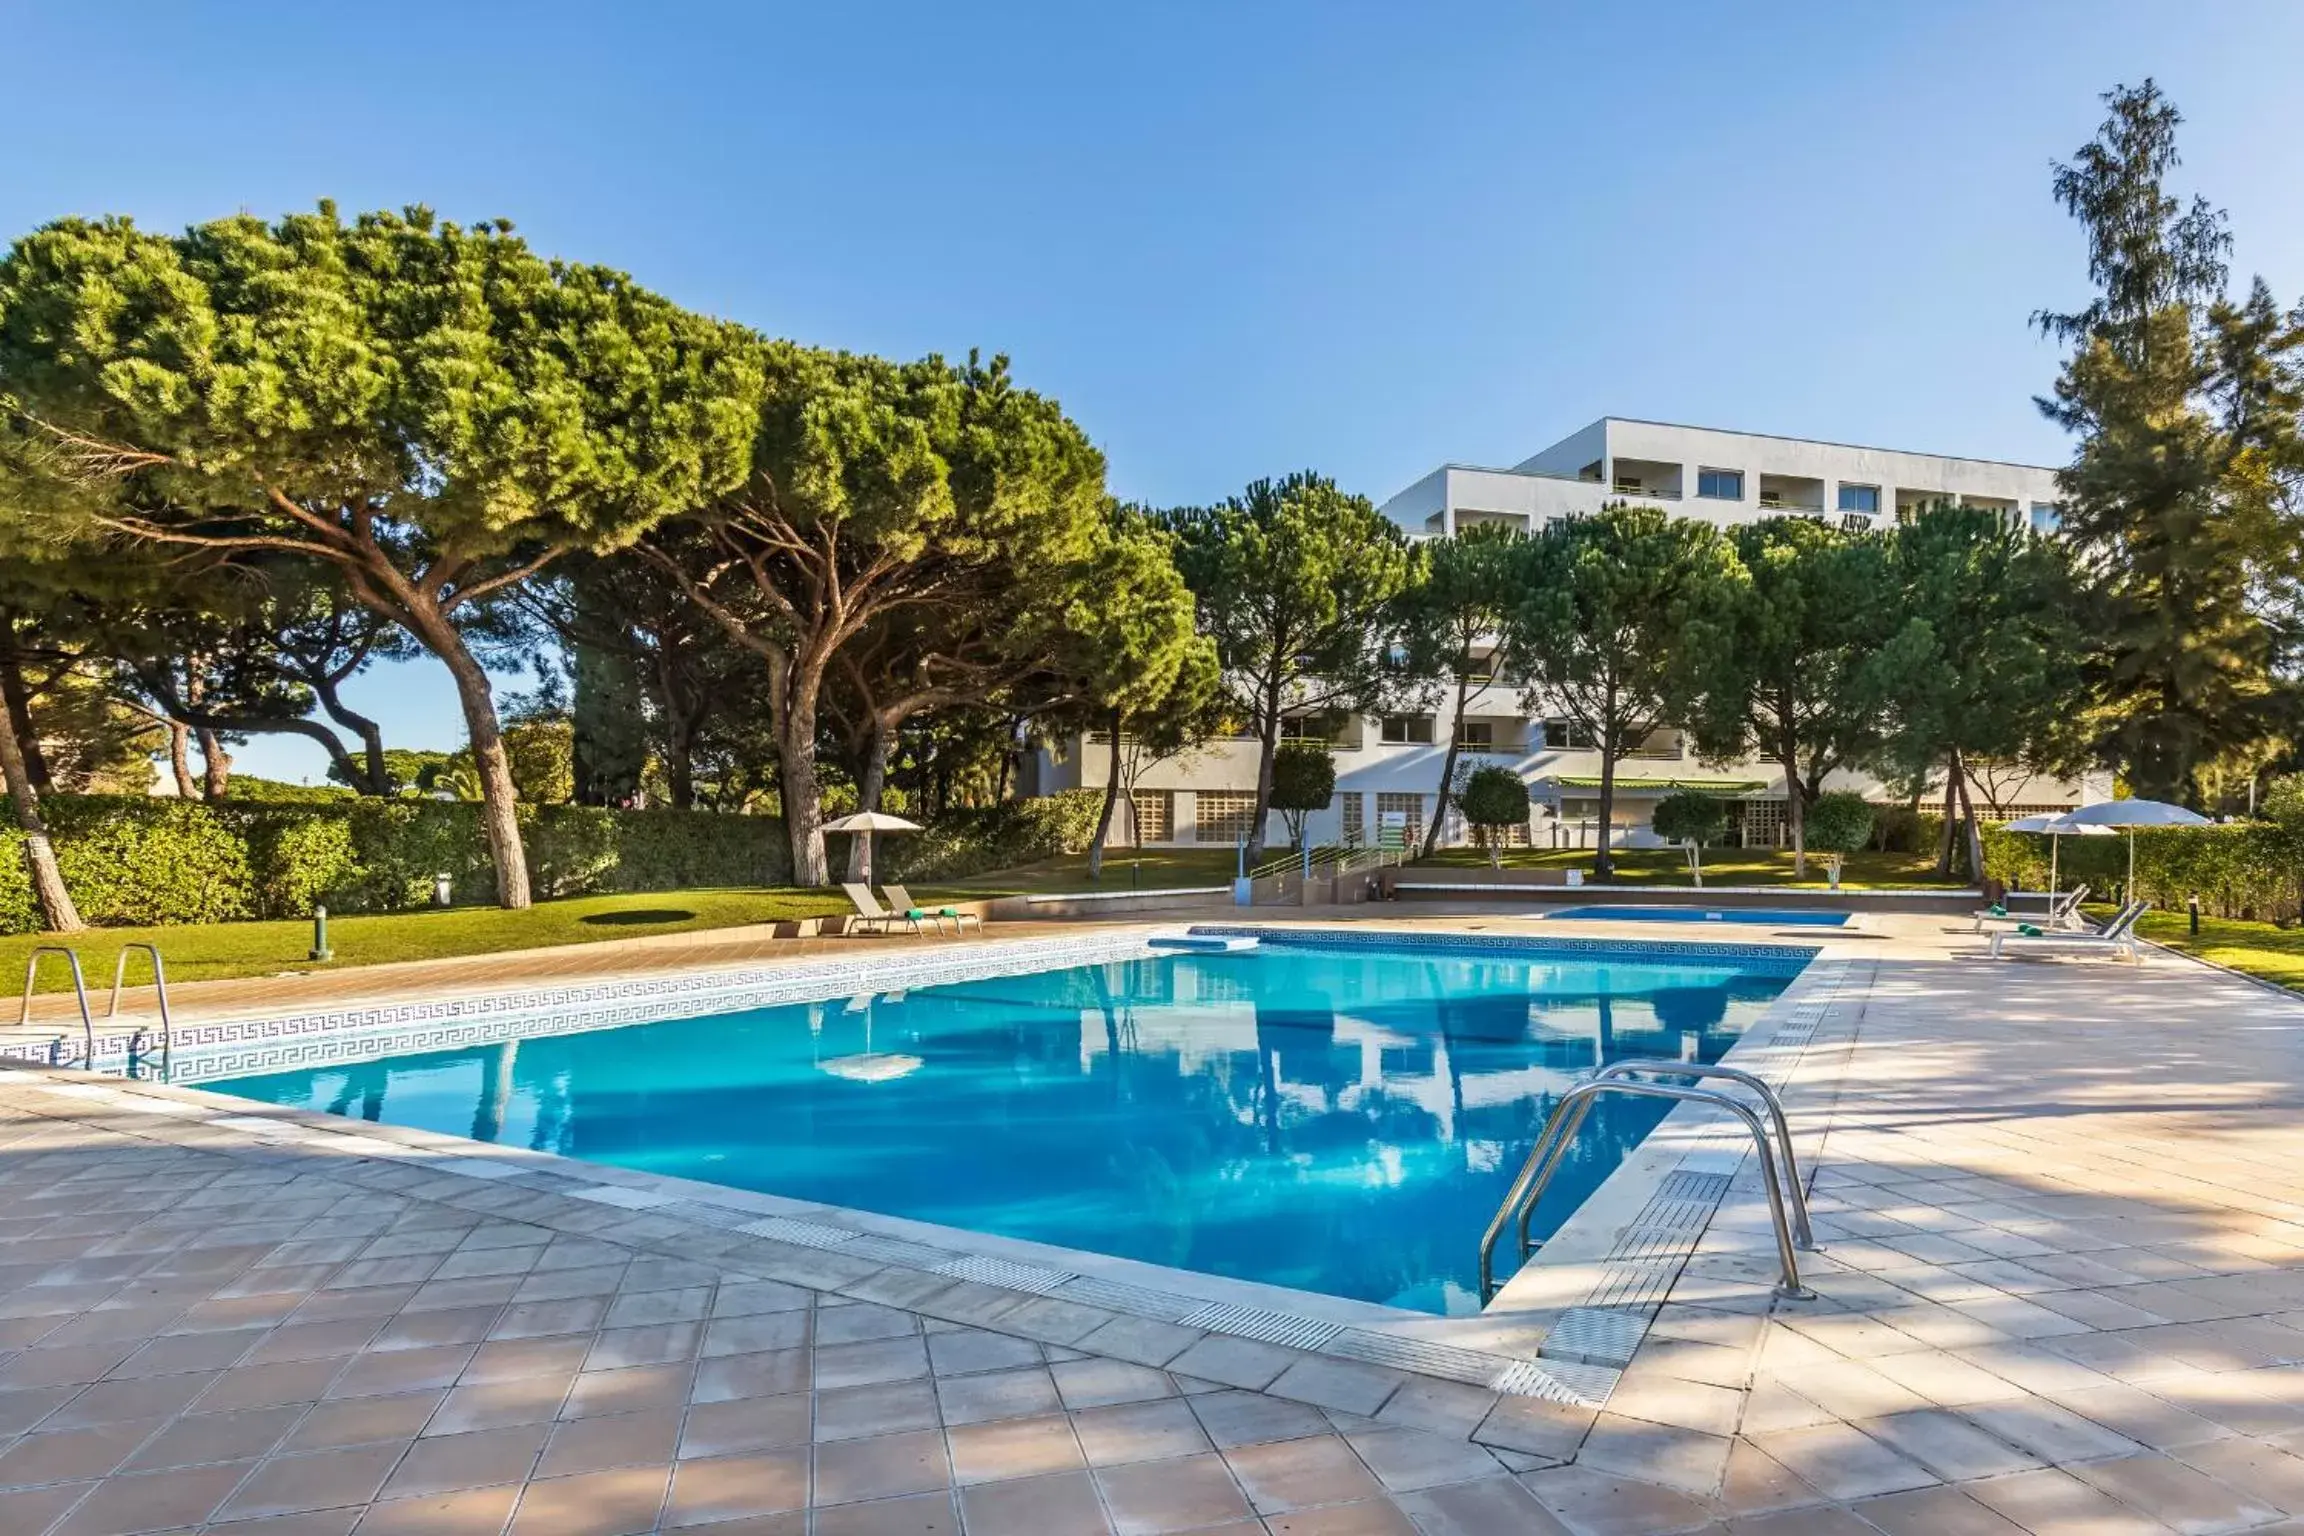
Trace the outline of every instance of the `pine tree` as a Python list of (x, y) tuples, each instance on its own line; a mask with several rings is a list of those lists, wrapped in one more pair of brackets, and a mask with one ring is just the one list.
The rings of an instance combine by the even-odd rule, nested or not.
[(2231, 239), (2224, 214), (2199, 197), (2184, 205), (2164, 184), (2179, 162), (2175, 134), (2182, 118), (2152, 81), (2106, 94), (2110, 113), (2097, 138), (2054, 172), (2054, 196), (2085, 230), (2095, 296), (2078, 311), (2035, 315), (2040, 329), (2074, 347), (2043, 413), (2081, 437), (2073, 463), (2060, 474), (2064, 527), (2094, 575), (2100, 653), (2095, 671), (2097, 748), (2143, 797), (2198, 800), (2202, 769), (2255, 749), (2280, 729), (2290, 693), (2279, 674), (2280, 609), (2289, 604), (2298, 566), (2297, 524), (2283, 512), (2304, 471), (2298, 315), (2282, 313), (2261, 280), (2237, 303), (2224, 297)]

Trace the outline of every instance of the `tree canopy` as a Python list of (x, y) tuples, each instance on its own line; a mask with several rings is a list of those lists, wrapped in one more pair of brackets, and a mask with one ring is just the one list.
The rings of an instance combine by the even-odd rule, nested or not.
[(1216, 506), (1170, 512), (1164, 520), (1179, 538), (1177, 562), (1196, 599), (1200, 626), (1213, 639), (1228, 691), (1257, 739), (1258, 761), (1248, 853), (1251, 862), (1262, 856), (1282, 721), (1287, 715), (1368, 710), (1377, 707), (1405, 680), (1406, 595), (1417, 565), (1405, 534), (1363, 497), (1346, 493), (1324, 477), (1309, 472), (1251, 483), (1242, 494)]
[(1591, 738), (1602, 758), (1599, 810), (1602, 831), (1595, 866), (1602, 879), (1614, 869), (1610, 845), (1618, 763), (1677, 714), (1692, 690), (1693, 636), (1717, 620), (1735, 569), (1733, 551), (1710, 524), (1646, 507), (1615, 505), (1592, 517), (1554, 522), (1536, 540), (1535, 578), (1511, 617), (1512, 642), (1532, 711), (1563, 710)]
[(144, 544), (298, 557), (331, 570), (361, 603), (445, 661), (458, 688), (484, 797), (499, 898), (508, 907), (528, 904), (528, 879), (490, 684), (462, 629), (469, 613), (572, 550), (623, 546), (659, 519), (718, 494), (741, 479), (757, 413), (759, 349), (738, 330), (682, 311), (609, 269), (543, 260), (501, 222), (459, 227), (420, 208), (344, 219), (328, 204), (272, 223), (243, 215), (162, 237), (122, 219), (57, 221), (18, 242), (0, 264), (0, 383), (27, 461), (89, 493), (96, 521)]

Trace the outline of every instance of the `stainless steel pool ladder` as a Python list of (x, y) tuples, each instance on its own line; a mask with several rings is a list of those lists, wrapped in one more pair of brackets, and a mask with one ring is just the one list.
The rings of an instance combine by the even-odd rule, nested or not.
[[(1805, 1199), (1782, 1102), (1768, 1085), (1750, 1074), (1723, 1066), (1656, 1059), (1633, 1059), (1610, 1064), (1560, 1097), (1521, 1171), (1482, 1238), (1478, 1263), (1483, 1305), (1495, 1296), (1494, 1252), (1506, 1229), (1516, 1227), (1519, 1259), (1523, 1262), (1537, 1248), (1529, 1230), (1536, 1206), (1564, 1160), (1594, 1100), (1609, 1093), (1704, 1104), (1727, 1111), (1743, 1123), (1753, 1139), (1770, 1208), (1781, 1271), (1777, 1294), (1788, 1299), (1812, 1299), (1813, 1293), (1800, 1280), (1795, 1249), (1815, 1250)], [(1723, 1080), (1754, 1091), (1773, 1124), (1777, 1146), (1773, 1147), (1759, 1116), (1749, 1104), (1720, 1090), (1637, 1080), (1639, 1074)], [(1783, 1189), (1790, 1183), (1789, 1206)]]
[[(130, 953), (140, 950), (149, 956), (160, 1022), (161, 1081), (170, 1081), (172, 1074), (172, 1020), (169, 1005), (164, 960), (156, 945), (144, 942), (131, 942), (123, 945), (119, 951), (107, 1014), (108, 1019), (118, 1017), (126, 969)], [(131, 1038), (128, 1050), (128, 1066), (130, 1074), (134, 1074), (145, 1032), (140, 1027)]]
[(76, 951), (70, 947), (58, 945), (39, 945), (29, 951), (18, 1025), (19, 1029), (29, 1028), (33, 993), (40, 961), (48, 955), (62, 956), (68, 963), (79, 1014), (83, 1027), (84, 1049), (82, 1064), (88, 1071), (94, 1068), (93, 1027), (81, 964)]
[[(63, 956), (70, 970), (78, 1012), (83, 1026), (83, 1067), (93, 1071), (95, 1063), (92, 1019), (82, 966), (76, 949), (60, 945), (41, 945), (29, 951), (18, 1024), (19, 1029), (29, 1028), (32, 1002), (41, 958), (50, 955)], [(131, 952), (142, 951), (150, 957), (160, 1023), (161, 1077), (166, 1081), (172, 1073), (172, 1019), (168, 999), (164, 960), (157, 946), (143, 941), (124, 944), (119, 951), (106, 1018), (111, 1019), (119, 1016), (127, 963)], [(129, 1048), (129, 1070), (133, 1074), (145, 1033), (140, 1027), (131, 1038)]]

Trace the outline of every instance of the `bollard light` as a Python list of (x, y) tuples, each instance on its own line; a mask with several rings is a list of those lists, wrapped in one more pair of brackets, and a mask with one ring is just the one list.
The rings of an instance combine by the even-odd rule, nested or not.
[(435, 903), (441, 907), (450, 907), (453, 902), (453, 884), (451, 874), (442, 872), (435, 876)]
[(2188, 899), (2188, 918), (2190, 935), (2195, 938), (2199, 936), (2201, 929), (2201, 909), (2199, 897), (2195, 892)]
[(313, 935), (312, 946), (308, 956), (310, 960), (323, 962), (332, 960), (333, 956), (329, 943), (327, 928), (328, 913), (324, 905), (315, 904), (313, 911)]

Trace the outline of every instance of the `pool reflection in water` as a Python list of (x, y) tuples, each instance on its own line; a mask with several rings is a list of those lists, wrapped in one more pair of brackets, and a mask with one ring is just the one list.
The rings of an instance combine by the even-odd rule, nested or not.
[[(1623, 961), (1577, 953), (1290, 948), (1267, 944), (1259, 953), (1173, 956), (591, 1032), (206, 1084), (220, 1091), (1164, 1264), (1436, 1312), (1476, 1312), (1476, 1242), (1556, 1095), (1599, 1062), (1637, 1055), (1714, 1061), (1789, 981), (1805, 951), (1782, 963), (1657, 963), (1650, 947)], [(1669, 1107), (1620, 1098), (1599, 1104), (1535, 1223), (1550, 1233)]]

